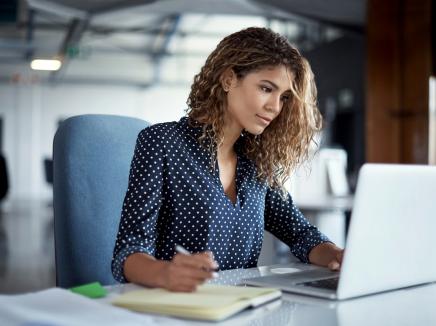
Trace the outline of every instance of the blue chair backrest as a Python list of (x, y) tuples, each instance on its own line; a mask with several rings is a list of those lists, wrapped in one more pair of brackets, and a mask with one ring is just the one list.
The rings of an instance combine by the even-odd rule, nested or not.
[(133, 155), (137, 134), (150, 124), (140, 119), (110, 115), (83, 115), (70, 118), (62, 123), (54, 138), (53, 151), (54, 166), (53, 172), (55, 247), (56, 273), (56, 285), (62, 287), (69, 287), (96, 281), (106, 285), (115, 283), (111, 270), (111, 259), (119, 224), (123, 200), (127, 189), (130, 164)]

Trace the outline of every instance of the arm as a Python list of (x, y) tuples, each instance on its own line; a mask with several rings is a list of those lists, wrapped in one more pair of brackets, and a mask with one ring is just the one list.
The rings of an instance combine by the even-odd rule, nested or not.
[(115, 245), (112, 263), (112, 272), (116, 280), (120, 282), (126, 282), (124, 266), (127, 258), (132, 254), (141, 253), (153, 257), (155, 252), (155, 243), (157, 235), (156, 228), (158, 214), (161, 204), (162, 185), (164, 165), (164, 156), (163, 147), (160, 143), (159, 138), (155, 137), (153, 132), (150, 127), (140, 132), (137, 139), (134, 153), (131, 164), (127, 192), (124, 199), (118, 233)]
[(265, 229), (273, 234), (290, 247), (292, 253), (303, 262), (316, 264), (318, 265), (339, 268), (336, 264), (333, 264), (333, 259), (340, 251), (342, 256), (342, 250), (336, 246), (314, 226), (310, 224), (303, 215), (293, 203), (291, 196), (288, 193), (285, 198), (282, 198), (278, 190), (268, 189), (265, 201)]
[(122, 214), (112, 262), (112, 271), (115, 278), (122, 283), (128, 281), (152, 287), (162, 287), (176, 291), (194, 291), (197, 285), (214, 276), (211, 270), (217, 267), (210, 253), (202, 253), (190, 256), (177, 254), (171, 262), (154, 259), (156, 235), (156, 230), (161, 202), (165, 161), (164, 146), (161, 141), (162, 137), (157, 136), (153, 129), (145, 129), (138, 136), (130, 171), (128, 189), (124, 200)]

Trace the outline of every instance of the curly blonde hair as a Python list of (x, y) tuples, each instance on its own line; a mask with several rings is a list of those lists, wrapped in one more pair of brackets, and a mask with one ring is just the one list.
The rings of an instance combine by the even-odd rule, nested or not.
[(199, 74), (195, 76), (187, 103), (188, 107), (187, 112), (190, 120), (202, 123), (203, 131), (199, 141), (204, 144), (208, 143), (213, 159), (215, 159), (216, 151), (222, 143), (224, 138), (223, 131), (225, 110), (227, 106), (227, 95), (222, 86), (222, 77), (225, 70), (232, 69), (240, 80), (250, 73), (266, 68), (282, 65), (288, 68), (292, 74), (291, 91), (292, 95), (289, 100), (284, 103), (280, 113), (261, 134), (257, 136), (244, 132), (243, 136), (244, 140), (243, 152), (247, 157), (255, 162), (257, 169), (257, 176), (259, 180), (267, 182), (270, 187), (284, 189), (283, 185), (297, 166), (309, 158), (309, 147), (314, 138), (315, 133), (322, 128), (322, 118), (317, 106), (316, 99), (317, 93), (313, 74), (309, 64), (296, 48), (291, 45), (286, 38), (266, 28), (251, 27), (232, 34), (224, 38), (209, 56)]

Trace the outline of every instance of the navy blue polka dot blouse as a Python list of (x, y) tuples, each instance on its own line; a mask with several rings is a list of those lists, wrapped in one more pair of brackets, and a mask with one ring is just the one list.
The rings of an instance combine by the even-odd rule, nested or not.
[(244, 156), (236, 143), (237, 161), (236, 181), (237, 199), (235, 204), (227, 197), (220, 181), (218, 165), (211, 169), (212, 158), (209, 151), (197, 141), (203, 130), (190, 124), (185, 116), (178, 122), (156, 124), (141, 131), (138, 136), (130, 171), (128, 189), (124, 200), (119, 228), (112, 263), (112, 271), (116, 281), (125, 282), (123, 267), (125, 259), (131, 254), (139, 252), (145, 253), (160, 259), (171, 260), (175, 253), (175, 245), (180, 244), (192, 253), (211, 250), (219, 266), (220, 270), (255, 267), (261, 249), (264, 229), (269, 231), (288, 245), (294, 255), (304, 262), (308, 262), (308, 254), (313, 247), (329, 239), (312, 226), (294, 205), (290, 196), (282, 198), (278, 190), (272, 190), (264, 183), (257, 180), (255, 164)]

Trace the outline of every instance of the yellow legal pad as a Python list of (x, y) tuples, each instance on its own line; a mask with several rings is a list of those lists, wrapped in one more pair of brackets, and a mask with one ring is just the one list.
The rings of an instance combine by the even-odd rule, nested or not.
[(171, 292), (161, 289), (145, 289), (129, 292), (116, 297), (112, 302), (112, 304), (130, 309), (136, 311), (154, 313), (174, 316), (195, 319), (219, 321), (226, 318), (248, 307), (256, 307), (262, 304), (280, 297), (282, 292), (276, 289), (268, 288), (261, 288), (215, 285), (203, 285), (198, 287), (197, 291), (192, 293), (181, 293)]

